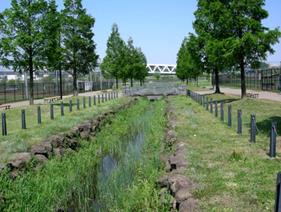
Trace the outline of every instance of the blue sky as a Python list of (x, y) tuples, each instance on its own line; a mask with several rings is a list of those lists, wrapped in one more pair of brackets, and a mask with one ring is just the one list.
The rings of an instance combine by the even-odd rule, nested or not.
[[(149, 63), (156, 63), (175, 64), (177, 52), (183, 39), (189, 32), (193, 32), (192, 25), (194, 18), (193, 14), (196, 8), (196, 0), (113, 0), (83, 0), (83, 4), (87, 9), (88, 13), (95, 17), (96, 23), (94, 28), (95, 36), (95, 41), (97, 44), (97, 52), (102, 58), (105, 54), (106, 42), (110, 33), (112, 24), (117, 23), (122, 37), (125, 41), (131, 36), (137, 46), (141, 47), (146, 56)], [(264, 25), (270, 28), (281, 27), (281, 0), (266, 0), (266, 8), (269, 13), (268, 19), (264, 20)], [(280, 63), (281, 59), (281, 45), (280, 43), (273, 47), (276, 51), (275, 54), (268, 57), (268, 62)], [(9, 6), (10, 0), (0, 0), (0, 11)], [(57, 0), (57, 3), (61, 6), (63, 0)]]

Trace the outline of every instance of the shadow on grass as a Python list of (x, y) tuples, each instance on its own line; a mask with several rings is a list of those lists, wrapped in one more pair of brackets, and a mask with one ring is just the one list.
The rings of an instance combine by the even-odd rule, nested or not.
[(270, 135), (269, 134), (271, 130), (271, 126), (272, 122), (273, 121), (277, 123), (277, 133), (280, 134), (281, 134), (281, 117), (279, 116), (274, 116), (269, 118), (256, 123), (256, 125), (258, 129), (259, 132), (266, 135)]

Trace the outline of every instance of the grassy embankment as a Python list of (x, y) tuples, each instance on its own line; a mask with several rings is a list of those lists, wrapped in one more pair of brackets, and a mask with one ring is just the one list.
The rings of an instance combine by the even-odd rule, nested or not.
[[(265, 134), (261, 133), (258, 135), (256, 144), (249, 144), (249, 136), (244, 133), (242, 136), (237, 135), (236, 131), (220, 121), (195, 102), (189, 98), (183, 97), (173, 97), (174, 107), (177, 119), (177, 126), (176, 130), (179, 139), (186, 142), (188, 147), (187, 152), (187, 156), (189, 163), (188, 170), (186, 174), (198, 184), (198, 188), (194, 195), (199, 200), (202, 211), (272, 211), (274, 206), (275, 190), (276, 174), (280, 169), (280, 158), (274, 159), (270, 159), (267, 155), (267, 149), (261, 148), (268, 143), (268, 139), (264, 140)], [(245, 112), (255, 110), (258, 118), (258, 122), (264, 123), (272, 115), (280, 113), (280, 104), (266, 101), (252, 100), (240, 100), (232, 103), (234, 107), (243, 107)], [(247, 126), (246, 119), (243, 126)]]
[[(69, 112), (69, 99), (64, 100), (64, 116), (61, 116), (60, 107), (60, 102), (54, 103), (54, 120), (50, 120), (50, 105), (46, 104), (41, 106), (42, 118), (42, 124), (40, 125), (37, 124), (37, 105), (29, 106), (25, 107), (15, 108), (5, 111), (7, 119), (8, 136), (4, 136), (0, 135), (0, 163), (7, 161), (11, 157), (11, 153), (23, 151), (26, 151), (32, 144), (40, 142), (45, 139), (52, 135), (70, 130), (71, 128), (88, 119), (96, 116), (102, 111), (115, 107), (124, 103), (128, 101), (128, 99), (124, 98), (117, 99), (98, 104), (94, 107), (92, 97), (92, 107), (88, 107), (88, 96), (86, 99), (86, 109), (83, 108), (83, 104), (82, 97), (79, 97), (80, 105), (80, 111), (76, 107), (77, 97), (73, 97), (72, 100), (73, 103), (72, 112)], [(27, 129), (22, 131), (21, 126), (21, 109), (25, 109), (26, 113), (26, 117)]]
[[(165, 123), (164, 110), (165, 105), (164, 101), (156, 102), (151, 105), (145, 100), (140, 100), (137, 104), (117, 114), (110, 124), (106, 125), (91, 141), (82, 141), (82, 146), (78, 152), (74, 154), (70, 153), (62, 158), (61, 160), (56, 158), (50, 160), (40, 172), (31, 170), (19, 178), (13, 181), (2, 175), (0, 187), (1, 195), (6, 199), (5, 203), (0, 204), (0, 211), (52, 211), (58, 207), (62, 208), (73, 207), (81, 211), (87, 211), (93, 202), (92, 198), (96, 195), (97, 174), (101, 160), (106, 154), (112, 154), (117, 158), (124, 158), (124, 143), (128, 143), (139, 130), (143, 130), (145, 142), (138, 160), (128, 157), (131, 161), (127, 162), (127, 167), (122, 165), (114, 171), (109, 181), (113, 193), (104, 192), (102, 197), (107, 197), (105, 207), (114, 211), (134, 211), (146, 209), (146, 211), (150, 211), (165, 210), (163, 205), (160, 204), (154, 182), (162, 169), (159, 157), (160, 148), (164, 134)], [(130, 181), (122, 180), (122, 176), (131, 177)], [(116, 195), (113, 199), (112, 194)]]

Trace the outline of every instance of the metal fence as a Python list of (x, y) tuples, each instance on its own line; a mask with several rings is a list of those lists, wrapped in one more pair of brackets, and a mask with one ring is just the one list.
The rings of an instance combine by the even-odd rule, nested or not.
[[(5, 82), (5, 81), (0, 83), (0, 104), (9, 103), (13, 102), (20, 101), (28, 100), (28, 95), (29, 91), (26, 87), (24, 82)], [(34, 82), (34, 99), (39, 99), (47, 97), (55, 96), (59, 96), (60, 92), (60, 87), (58, 83), (52, 82), (45, 83), (41, 82)], [(97, 82), (86, 82), (82, 81), (78, 82), (78, 88), (80, 93), (91, 91), (103, 90), (107, 89), (111, 89), (113, 85), (113, 81), (109, 81)], [(62, 87), (62, 91), (63, 95), (68, 95), (73, 93), (73, 86), (72, 82), (63, 82)]]
[[(249, 89), (261, 90), (272, 91), (280, 91), (281, 89), (281, 68), (270, 68), (272, 69), (257, 70), (253, 70), (247, 71), (245, 77), (246, 83), (246, 87)], [(239, 72), (228, 72), (226, 73), (221, 73), (220, 76), (220, 85), (232, 87), (240, 87), (241, 83), (240, 74)]]

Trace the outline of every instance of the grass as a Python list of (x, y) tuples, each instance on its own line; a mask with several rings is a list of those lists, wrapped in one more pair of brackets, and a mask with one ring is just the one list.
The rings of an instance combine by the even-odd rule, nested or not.
[[(187, 155), (189, 166), (186, 174), (199, 185), (194, 194), (199, 201), (201, 210), (204, 211), (272, 211), (274, 207), (275, 189), (276, 175), (280, 168), (280, 157), (271, 160), (267, 155), (267, 150), (261, 147), (266, 144), (269, 140), (263, 140), (263, 134), (259, 135), (257, 139), (257, 144), (250, 144), (248, 135), (237, 135), (236, 131), (222, 123), (198, 104), (189, 98), (183, 97), (173, 97), (172, 100), (177, 122), (176, 131), (179, 139), (186, 142), (188, 147)], [(256, 112), (261, 111), (257, 114), (260, 121), (263, 116), (265, 119), (278, 111), (279, 104), (266, 101), (248, 100), (234, 102), (234, 108), (240, 106), (245, 108), (245, 112), (256, 108)], [(268, 105), (268, 109), (263, 107)], [(262, 110), (265, 115), (262, 116)]]
[[(22, 151), (26, 151), (32, 144), (37, 143), (47, 138), (52, 135), (67, 131), (68, 130), (82, 122), (97, 115), (102, 111), (115, 107), (124, 103), (128, 101), (127, 97), (114, 100), (99, 104), (95, 107), (92, 100), (92, 107), (88, 107), (88, 98), (86, 98), (86, 103), (87, 107), (83, 110), (82, 97), (79, 97), (80, 103), (80, 110), (76, 110), (76, 98), (72, 98), (73, 104), (72, 113), (69, 112), (69, 106), (65, 100), (64, 107), (65, 115), (62, 117), (60, 114), (60, 102), (54, 105), (54, 109), (55, 119), (53, 120), (50, 119), (50, 105), (41, 105), (42, 117), (42, 124), (40, 125), (37, 124), (37, 105), (11, 109), (6, 112), (8, 133), (8, 136), (0, 136), (0, 162), (5, 162), (11, 157), (11, 153)], [(21, 126), (21, 109), (25, 109), (26, 113), (26, 117), (27, 129), (22, 131)]]
[[(137, 104), (117, 114), (115, 118), (99, 132), (91, 142), (86, 141), (82, 141), (82, 146), (78, 152), (74, 154), (71, 152), (61, 159), (55, 158), (46, 163), (41, 171), (35, 171), (32, 168), (20, 177), (13, 181), (3, 173), (1, 177), (0, 196), (7, 198), (5, 203), (0, 204), (0, 211), (53, 211), (59, 208), (67, 209), (70, 206), (75, 206), (78, 211), (87, 211), (96, 195), (97, 174), (99, 165), (101, 160), (104, 155), (111, 153), (121, 158), (124, 154), (124, 142), (127, 142), (135, 132), (147, 125), (145, 141), (146, 142), (142, 150), (140, 160), (129, 162), (134, 166), (128, 166), (134, 169), (134, 177), (130, 184), (119, 188), (118, 198), (119, 200), (116, 206), (114, 201), (112, 211), (129, 211), (142, 210), (145, 208), (149, 211), (156, 211), (157, 208), (163, 208), (158, 199), (157, 193), (154, 183), (160, 171), (158, 153), (164, 133), (165, 120), (164, 115), (164, 101), (153, 103), (152, 109), (147, 100), (140, 100)], [(143, 114), (150, 109), (151, 113), (145, 117), (144, 122), (138, 121), (143, 118)]]

